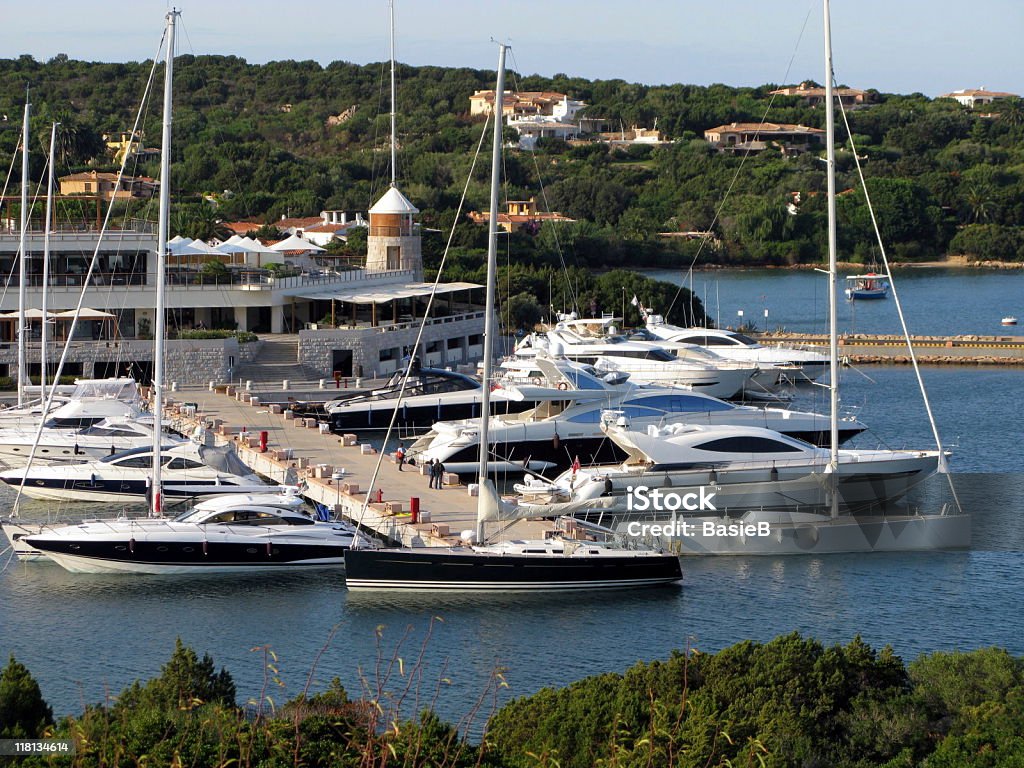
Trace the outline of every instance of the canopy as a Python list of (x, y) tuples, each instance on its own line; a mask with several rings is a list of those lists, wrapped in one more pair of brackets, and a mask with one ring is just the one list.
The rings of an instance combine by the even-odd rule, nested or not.
[[(114, 314), (90, 308), (83, 308), (78, 314), (80, 319), (97, 320), (116, 317)], [(75, 309), (62, 312), (56, 313), (55, 317), (69, 319), (74, 318), (76, 314)]]
[[(34, 320), (39, 320), (43, 318), (42, 310), (35, 308), (32, 308), (25, 310), (24, 315), (25, 319)], [(11, 312), (0, 314), (0, 318), (5, 319), (19, 319), (19, 312), (14, 311)], [(51, 318), (56, 317), (54, 313), (48, 311), (47, 317)]]
[(292, 251), (310, 251), (323, 252), (325, 249), (294, 234), (285, 239), (269, 246), (270, 250), (277, 252)]
[[(390, 286), (379, 286), (349, 287), (345, 289), (297, 294), (297, 297), (316, 300), (330, 300), (362, 304), (379, 304), (401, 299), (425, 296), (429, 296), (433, 288), (433, 283), (413, 283)], [(479, 284), (464, 282), (438, 284), (437, 294), (441, 294), (484, 287)]]

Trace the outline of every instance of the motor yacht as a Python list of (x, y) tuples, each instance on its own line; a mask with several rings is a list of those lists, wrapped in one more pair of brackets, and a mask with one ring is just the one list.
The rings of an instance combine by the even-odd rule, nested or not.
[[(538, 375), (531, 378), (531, 399), (539, 402), (527, 412), (491, 417), (488, 433), (491, 450), (490, 470), (499, 473), (545, 472), (568, 469), (576, 460), (585, 465), (622, 462), (628, 454), (601, 430), (602, 414), (611, 408), (629, 419), (635, 428), (672, 423), (749, 425), (768, 428), (817, 444), (825, 444), (829, 435), (829, 417), (807, 412), (736, 405), (687, 388), (633, 383), (626, 374), (600, 372), (592, 366), (540, 356), (531, 363)], [(409, 448), (408, 457), (418, 463), (440, 461), (449, 473), (475, 473), (479, 465), (479, 419), (438, 422)], [(840, 438), (845, 441), (867, 428), (853, 418), (843, 418), (840, 424)], [(515, 396), (516, 386), (504, 390), (508, 396)]]
[(27, 538), (27, 543), (69, 571), (80, 573), (190, 574), (263, 571), (318, 567), (342, 567), (345, 554), (358, 534), (354, 526), (346, 522), (317, 520), (304, 508), (304, 500), (293, 490), (284, 492), (220, 496), (202, 502), (172, 519), (145, 518), (85, 521), (77, 525), (48, 528)]
[[(22, 493), (29, 498), (64, 501), (81, 501), (115, 503), (145, 503), (151, 485), (154, 449), (152, 445), (114, 454), (99, 460), (68, 464), (55, 464), (8, 470), (0, 473), (0, 480), (14, 487), (24, 484)], [(225, 493), (246, 493), (266, 489), (266, 484), (238, 459), (231, 444), (219, 447), (203, 445), (190, 440), (161, 451), (162, 487), (163, 496), (168, 499), (196, 497)]]

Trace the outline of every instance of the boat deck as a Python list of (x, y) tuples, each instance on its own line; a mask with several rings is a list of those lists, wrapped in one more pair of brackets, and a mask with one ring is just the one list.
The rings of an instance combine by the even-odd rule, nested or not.
[[(390, 540), (409, 546), (444, 546), (457, 543), (461, 531), (475, 528), (477, 499), (464, 483), (477, 478), (462, 478), (459, 484), (449, 484), (440, 490), (428, 488), (429, 477), (420, 474), (420, 467), (407, 465), (400, 471), (389, 455), (384, 457), (372, 489), (370, 484), (380, 453), (364, 453), (359, 439), (354, 445), (345, 445), (342, 436), (322, 432), (314, 420), (297, 419), (279, 404), (267, 405), (257, 400), (251, 403), (252, 393), (220, 387), (215, 391), (197, 387), (179, 389), (171, 395), (166, 415), (178, 430), (189, 435), (199, 423), (215, 425), (212, 431), (218, 444), (233, 442), (242, 461), (256, 472), (280, 483), (294, 483), (305, 479), (304, 497), (334, 508), (342, 517), (357, 523)], [(517, 520), (509, 534), (519, 538), (541, 538), (555, 526), (549, 521)], [(410, 508), (413, 497), (419, 499), (420, 522), (411, 523)], [(259, 451), (259, 432), (268, 432), (267, 452)], [(388, 443), (391, 451), (397, 446), (397, 438)], [(489, 536), (497, 531), (493, 524), (488, 527)], [(275, 393), (282, 401), (289, 393)], [(345, 474), (338, 480), (336, 473), (343, 470)]]

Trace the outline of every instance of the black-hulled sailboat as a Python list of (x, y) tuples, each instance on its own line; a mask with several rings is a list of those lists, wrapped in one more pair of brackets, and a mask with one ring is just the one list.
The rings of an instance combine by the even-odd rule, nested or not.
[(500, 45), (497, 83), (494, 104), (494, 131), (484, 344), (484, 364), (480, 436), (480, 462), (476, 541), (481, 544), (455, 547), (438, 547), (363, 549), (357, 545), (346, 553), (346, 582), (348, 589), (427, 590), (512, 590), (535, 591), (649, 587), (677, 583), (683, 578), (678, 556), (646, 550), (617, 548), (594, 542), (559, 538), (540, 540), (510, 540), (486, 545), (485, 522), (516, 516), (505, 511), (488, 476), (488, 422), (491, 369), (493, 352), (498, 193), (500, 182), (502, 120), (500, 106), (503, 101), (506, 45)]

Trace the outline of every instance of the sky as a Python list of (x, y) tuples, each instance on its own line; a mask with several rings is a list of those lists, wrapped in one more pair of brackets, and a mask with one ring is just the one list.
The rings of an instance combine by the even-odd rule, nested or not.
[[(747, 85), (823, 80), (821, 0), (734, 0), (730, 3), (699, 3), (692, 0), (428, 0), (395, 0), (397, 60), (412, 65), (461, 66), (494, 70), (498, 54), (491, 38), (511, 43), (509, 67), (522, 74), (567, 74), (592, 79), (618, 79), (649, 84), (673, 83)], [(857, 88), (935, 96), (957, 89), (982, 87), (1024, 95), (1024, 3), (1016, 0), (832, 0), (834, 69), (839, 83)], [(181, 53), (238, 55), (253, 63), (287, 59), (342, 60), (363, 64), (388, 59), (388, 0), (179, 0), (182, 22), (178, 48)], [(98, 5), (77, 0), (37, 0), (33, 3), (6, 3), (0, 28), (0, 59), (27, 54), (43, 61), (59, 53), (90, 61), (146, 60), (155, 55), (168, 2), (153, 0)]]

